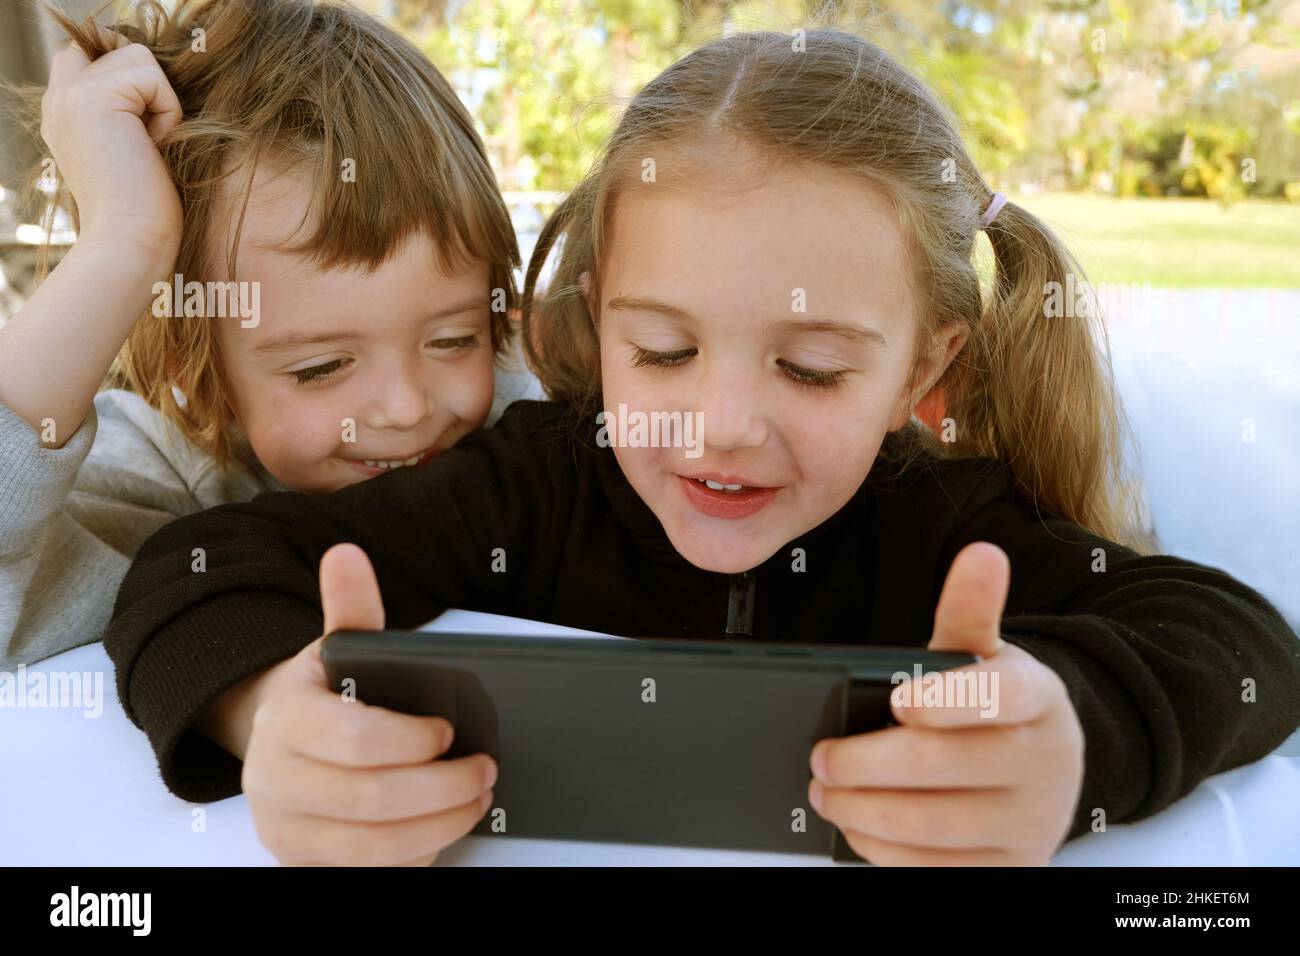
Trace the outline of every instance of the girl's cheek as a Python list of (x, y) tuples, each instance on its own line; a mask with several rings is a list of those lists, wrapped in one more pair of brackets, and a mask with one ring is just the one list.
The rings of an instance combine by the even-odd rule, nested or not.
[(654, 376), (655, 369), (628, 369), (614, 364), (603, 378), (604, 409), (615, 412), (620, 404), (627, 404), (629, 411), (671, 411), (682, 408), (685, 396), (679, 386), (677, 390), (667, 387), (668, 376)]

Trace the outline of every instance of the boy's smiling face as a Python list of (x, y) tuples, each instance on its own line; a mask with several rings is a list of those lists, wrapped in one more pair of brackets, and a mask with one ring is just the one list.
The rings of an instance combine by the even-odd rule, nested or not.
[[(326, 492), (385, 473), (388, 469), (364, 462), (427, 461), (485, 423), (494, 392), (489, 269), (482, 261), (459, 273), (445, 272), (432, 239), (421, 233), (411, 237), (371, 274), (360, 269), (318, 270), (308, 258), (273, 249), (298, 224), (309, 198), (308, 183), (294, 174), (258, 175), (247, 210), (237, 260), (238, 280), (260, 282), (258, 323), (245, 328), (237, 318), (220, 319), (218, 335), (225, 379), (234, 411), (261, 463), (281, 482), (301, 491)], [(344, 420), (356, 423), (350, 434)]]
[[(638, 184), (619, 191), (599, 285), (598, 321), (605, 410), (698, 412), (702, 417), (702, 454), (689, 458), (683, 448), (614, 447), (619, 465), (633, 487), (653, 511), (679, 554), (701, 569), (731, 574), (753, 568), (842, 508), (866, 478), (886, 433), (906, 424), (914, 407), (965, 340), (950, 329), (924, 358), (916, 387), (908, 389), (915, 334), (905, 249), (893, 212), (883, 193), (848, 174), (782, 167), (773, 170), (739, 162), (730, 173), (711, 174), (709, 189)], [(700, 479), (746, 486), (738, 493), (708, 488)]]

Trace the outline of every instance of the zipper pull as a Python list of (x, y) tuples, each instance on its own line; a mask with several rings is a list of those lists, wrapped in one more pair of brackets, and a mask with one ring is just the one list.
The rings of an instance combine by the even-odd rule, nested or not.
[(725, 633), (727, 638), (737, 638), (751, 636), (753, 624), (753, 613), (756, 585), (756, 578), (751, 570), (738, 574), (732, 575), (730, 579), (729, 598)]

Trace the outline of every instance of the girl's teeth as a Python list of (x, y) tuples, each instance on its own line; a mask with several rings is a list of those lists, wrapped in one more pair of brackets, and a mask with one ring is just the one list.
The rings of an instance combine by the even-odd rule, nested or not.
[(705, 479), (703, 482), (709, 488), (716, 491), (737, 492), (743, 489), (743, 485), (739, 484), (724, 484)]

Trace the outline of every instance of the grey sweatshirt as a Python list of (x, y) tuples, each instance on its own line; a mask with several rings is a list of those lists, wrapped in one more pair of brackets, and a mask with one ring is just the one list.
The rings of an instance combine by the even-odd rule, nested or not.
[[(44, 447), (33, 427), (0, 402), (0, 670), (10, 669), (101, 639), (110, 621), (118, 588), (140, 544), (173, 519), (227, 503), (247, 501), (263, 492), (289, 490), (262, 467), (241, 429), (230, 430), (235, 463), (224, 471), (151, 406), (130, 391), (102, 390), (76, 433), (58, 450)], [(528, 373), (498, 370), (490, 423), (515, 399), (543, 397), (537, 380)]]

